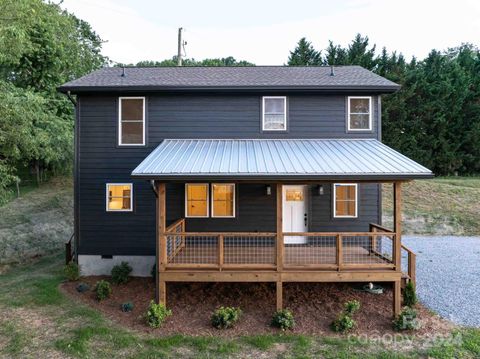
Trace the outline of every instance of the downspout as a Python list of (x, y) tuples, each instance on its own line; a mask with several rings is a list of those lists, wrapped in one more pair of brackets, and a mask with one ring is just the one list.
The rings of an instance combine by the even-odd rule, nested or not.
[(74, 259), (77, 264), (78, 262), (78, 252), (80, 237), (80, 231), (79, 216), (80, 212), (79, 205), (79, 169), (80, 161), (79, 144), (80, 122), (80, 106), (79, 104), (80, 100), (77, 96), (77, 99), (73, 98), (69, 90), (66, 95), (74, 107), (75, 112), (74, 133), (74, 166), (73, 170), (74, 180)]

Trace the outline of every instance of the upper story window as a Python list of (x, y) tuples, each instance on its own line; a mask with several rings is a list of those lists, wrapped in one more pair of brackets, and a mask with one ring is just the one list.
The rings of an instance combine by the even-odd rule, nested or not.
[(372, 98), (370, 97), (352, 96), (348, 98), (348, 118), (347, 116), (348, 131), (372, 131)]
[(267, 97), (263, 97), (262, 102), (262, 131), (284, 131), (287, 129), (286, 106), (286, 96), (269, 96)]
[(119, 97), (119, 128), (118, 132), (119, 136), (119, 145), (124, 146), (141, 145), (145, 145), (145, 97)]
[(335, 183), (333, 186), (333, 212), (334, 218), (356, 218), (358, 215), (358, 200), (357, 189), (358, 187), (356, 183), (346, 184)]
[(121, 212), (132, 211), (133, 205), (133, 185), (130, 183), (116, 183), (114, 184), (110, 183), (106, 185), (106, 211), (117, 211)]
[(209, 217), (208, 205), (209, 189), (209, 184), (186, 184), (185, 187), (186, 217)]

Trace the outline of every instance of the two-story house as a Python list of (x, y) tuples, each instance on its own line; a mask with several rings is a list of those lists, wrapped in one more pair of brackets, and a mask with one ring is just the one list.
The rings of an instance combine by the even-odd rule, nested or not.
[[(275, 282), (277, 290), (277, 307), (282, 308), (282, 283), (287, 282), (392, 282), (394, 290), (394, 313), (400, 312), (401, 277), (407, 275), (414, 281), (414, 254), (401, 245), (401, 183), (413, 179), (433, 177), (431, 171), (381, 143), (381, 95), (398, 90), (398, 85), (358, 66), (333, 67), (204, 67), (104, 68), (61, 86), (59, 91), (76, 95), (75, 148), (75, 257), (84, 275), (108, 274), (114, 264), (127, 260), (133, 268), (133, 275), (148, 276), (156, 263), (157, 301), (166, 302), (166, 284), (170, 282)], [(381, 226), (381, 183), (393, 183), (395, 225), (390, 230)], [(408, 274), (403, 274), (401, 264), (402, 251), (408, 254)]]

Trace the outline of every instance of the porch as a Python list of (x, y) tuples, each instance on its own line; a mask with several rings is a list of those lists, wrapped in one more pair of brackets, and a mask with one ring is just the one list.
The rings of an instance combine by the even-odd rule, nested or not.
[[(276, 309), (283, 308), (283, 282), (392, 282), (394, 287), (393, 314), (399, 314), (401, 306), (401, 278), (415, 280), (415, 255), (401, 244), (401, 207), (402, 183), (411, 179), (432, 177), (432, 172), (374, 139), (311, 139), (207, 140), (164, 140), (132, 173), (133, 177), (151, 180), (157, 197), (157, 301), (166, 303), (166, 283), (171, 282), (276, 282)], [(381, 194), (377, 192), (381, 183), (393, 183), (394, 205), (394, 224), (391, 230), (374, 223), (380, 220)], [(198, 189), (198, 195), (177, 188), (186, 184)], [(406, 273), (402, 272), (402, 250), (408, 258)], [(174, 195), (167, 194), (167, 184), (173, 189)], [(182, 219), (187, 214), (196, 218)], [(170, 195), (168, 208), (166, 197)]]
[[(276, 303), (277, 309), (283, 308), (283, 291), (282, 286), (284, 282), (392, 282), (394, 286), (393, 313), (399, 314), (401, 306), (401, 287), (402, 279), (415, 281), (415, 254), (401, 244), (401, 182), (393, 183), (395, 207), (394, 220), (395, 228), (392, 230), (371, 222), (367, 231), (363, 232), (283, 232), (283, 205), (282, 190), (283, 184), (276, 184), (276, 191), (277, 232), (186, 232), (186, 219), (181, 218), (167, 227), (165, 223), (166, 211), (166, 183), (157, 183), (158, 204), (158, 253), (157, 300), (166, 303), (166, 283), (171, 282), (275, 282), (277, 290)], [(402, 253), (408, 258), (406, 269), (402, 271)], [(293, 243), (288, 238), (296, 239)]]

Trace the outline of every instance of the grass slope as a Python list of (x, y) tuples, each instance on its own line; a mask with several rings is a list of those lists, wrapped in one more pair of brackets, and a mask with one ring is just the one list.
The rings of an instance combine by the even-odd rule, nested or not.
[[(407, 183), (403, 187), (403, 213), (404, 217), (403, 230), (405, 234), (415, 234), (464, 235), (480, 235), (480, 177), (442, 177), (431, 180), (420, 180)], [(391, 225), (392, 203), (392, 190), (391, 185), (383, 185), (384, 225)]]
[[(57, 287), (63, 279), (61, 272), (63, 255), (50, 255), (35, 262), (19, 267), (12, 268), (8, 273), (0, 276), (0, 357), (13, 358), (113, 358), (248, 358), (252, 357), (265, 358), (436, 358), (478, 358), (480, 354), (480, 330), (466, 329), (455, 332), (455, 340), (449, 341), (405, 338), (393, 344), (385, 344), (353, 337), (315, 337), (287, 334), (252, 336), (232, 338), (173, 336), (165, 337), (143, 334), (124, 329), (106, 319), (98, 312), (63, 296)], [(161, 328), (156, 333), (161, 334)]]
[(61, 251), (65, 242), (73, 232), (73, 213), (72, 182), (70, 178), (57, 178), (43, 185), (39, 188), (28, 192), (19, 198), (13, 200), (0, 208), (0, 272), (11, 264), (22, 262), (30, 258), (50, 253)]

